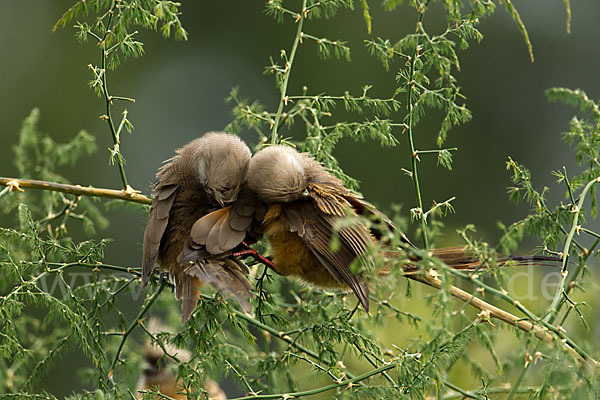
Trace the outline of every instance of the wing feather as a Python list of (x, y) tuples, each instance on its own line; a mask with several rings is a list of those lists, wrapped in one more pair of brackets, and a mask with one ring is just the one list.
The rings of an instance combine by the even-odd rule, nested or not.
[(142, 277), (143, 287), (147, 284), (158, 255), (161, 240), (168, 224), (169, 214), (176, 196), (178, 186), (173, 184), (156, 187), (154, 190), (154, 197), (144, 235), (143, 244)]
[(301, 237), (305, 235), (306, 231), (305, 226), (306, 226), (305, 222), (296, 210), (289, 208), (284, 208), (283, 212), (284, 218), (288, 221), (290, 228), (291, 232), (295, 232)]
[(266, 206), (250, 191), (245, 189), (240, 192), (238, 199), (231, 205), (207, 214), (194, 223), (191, 232), (191, 250), (187, 245), (185, 251), (192, 250), (200, 245), (204, 245), (210, 254), (223, 254), (232, 250), (238, 246), (245, 240), (254, 242), (261, 235), (260, 224), (266, 212)]
[(221, 252), (230, 250), (238, 246), (244, 239), (246, 235), (246, 227), (251, 223), (251, 216), (249, 222), (240, 230), (231, 228), (231, 220), (230, 218), (232, 213), (230, 213), (222, 219), (222, 222), (219, 222), (220, 226), (218, 234), (218, 246)]
[(231, 207), (229, 206), (217, 210), (205, 215), (196, 221), (193, 225), (190, 234), (191, 239), (196, 243), (203, 245), (206, 245), (209, 235), (216, 224), (220, 221), (222, 217), (228, 213)]
[(229, 225), (231, 229), (241, 231), (245, 231), (250, 224), (252, 223), (253, 219), (253, 215), (247, 216), (241, 215), (236, 213), (231, 210), (229, 218)]
[(228, 213), (222, 213), (221, 217), (215, 224), (211, 229), (209, 233), (205, 243), (207, 251), (212, 254), (220, 254), (225, 250), (221, 248), (219, 240), (221, 235), (220, 234), (221, 228), (227, 229), (228, 225)]
[[(398, 229), (388, 217), (371, 204), (363, 199), (354, 195), (350, 194), (345, 197), (352, 207), (358, 214), (368, 218), (374, 218), (386, 225), (390, 231), (394, 231), (399, 233), (402, 241), (411, 247), (416, 248), (410, 241), (403, 232)], [(383, 234), (375, 229), (373, 233), (378, 240)]]
[[(354, 226), (346, 226), (336, 230), (336, 224), (341, 216), (337, 213), (344, 208), (336, 204), (331, 205), (329, 199), (320, 203), (316, 201), (301, 201), (288, 205), (283, 215), (290, 227), (290, 231), (297, 232), (309, 249), (338, 283), (348, 285), (356, 295), (367, 312), (369, 308), (369, 290), (365, 283), (350, 270), (351, 265), (357, 257), (363, 256), (371, 242), (371, 238), (365, 227), (358, 223)], [(331, 246), (332, 239), (337, 232), (340, 246), (333, 250)], [(314, 191), (312, 198), (319, 197)], [(332, 212), (327, 214), (326, 209)]]

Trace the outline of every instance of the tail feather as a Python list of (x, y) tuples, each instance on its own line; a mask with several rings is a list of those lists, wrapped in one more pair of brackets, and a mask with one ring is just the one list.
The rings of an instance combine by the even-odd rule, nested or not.
[[(481, 268), (487, 268), (477, 256), (475, 253), (463, 247), (445, 247), (447, 248), (434, 249), (430, 251), (431, 256), (439, 259), (451, 268), (459, 270), (475, 270)], [(508, 256), (498, 255), (496, 261), (499, 266), (503, 266), (510, 262), (514, 262), (518, 266), (557, 266), (563, 260), (557, 257), (532, 255), (522, 256)], [(420, 271), (422, 267), (409, 263), (403, 267), (405, 274), (413, 274)], [(421, 259), (412, 255), (410, 259), (417, 262)]]
[(546, 256), (539, 256), (535, 255), (533, 256), (512, 256), (506, 257), (507, 261), (511, 260), (513, 261), (517, 261), (518, 265), (526, 265), (547, 266), (557, 266), (557, 263), (562, 263), (562, 259), (558, 257)]
[[(247, 268), (241, 261), (226, 258), (219, 260), (212, 259), (200, 260), (185, 268), (184, 273), (185, 279), (192, 279), (199, 283), (208, 283), (216, 289), (220, 291), (227, 296), (235, 298), (246, 312), (250, 312), (253, 309), (247, 300), (253, 296), (251, 292), (252, 287), (245, 275)], [(197, 291), (192, 293), (191, 290), (187, 297), (184, 293), (184, 300), (182, 304), (182, 323), (186, 322), (195, 307), (200, 296)], [(185, 302), (188, 297), (189, 301)]]
[[(468, 270), (476, 269), (482, 267), (482, 262), (473, 252), (461, 247), (450, 247), (432, 250), (432, 256), (437, 257), (449, 266), (455, 269)], [(511, 261), (516, 262), (516, 266), (555, 266), (557, 262), (561, 262), (561, 258), (546, 256), (537, 256), (533, 255), (521, 256), (508, 256), (498, 255), (497, 262), (500, 267)]]

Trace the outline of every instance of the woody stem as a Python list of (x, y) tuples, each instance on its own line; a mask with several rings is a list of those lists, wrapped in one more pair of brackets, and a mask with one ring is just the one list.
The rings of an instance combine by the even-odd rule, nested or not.
[(0, 185), (6, 185), (9, 191), (22, 191), (22, 188), (28, 188), (46, 190), (66, 193), (79, 196), (83, 195), (85, 196), (100, 197), (124, 200), (144, 204), (151, 204), (153, 199), (138, 193), (132, 192), (128, 192), (124, 190), (118, 190), (89, 187), (84, 187), (77, 185), (62, 184), (53, 182), (16, 178), (0, 177)]

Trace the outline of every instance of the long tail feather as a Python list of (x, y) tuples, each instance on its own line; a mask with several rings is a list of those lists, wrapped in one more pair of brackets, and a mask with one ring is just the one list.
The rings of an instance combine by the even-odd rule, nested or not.
[[(471, 252), (461, 247), (449, 247), (447, 248), (435, 249), (431, 251), (432, 256), (437, 257), (449, 266), (455, 269), (469, 270), (486, 267), (478, 257)], [(506, 256), (498, 255), (497, 262), (500, 267), (511, 261), (515, 262), (519, 266), (556, 266), (556, 263), (562, 260), (556, 257), (527, 255), (528, 256)]]
[[(473, 270), (488, 267), (471, 251), (466, 250), (464, 247), (448, 247), (444, 248), (436, 249), (431, 250), (431, 256), (438, 258), (451, 268), (459, 270)], [(503, 266), (510, 262), (514, 262), (518, 266), (557, 266), (562, 260), (557, 257), (532, 255), (522, 256), (506, 256), (498, 255), (496, 261), (499, 266)], [(408, 264), (404, 267), (405, 273), (414, 273), (420, 270), (419, 266), (412, 264)]]
[[(447, 248), (434, 249), (429, 252), (431, 256), (439, 259), (451, 268), (459, 270), (474, 270), (482, 268), (485, 269), (490, 266), (483, 262), (471, 251), (467, 250), (463, 247), (445, 247)], [(558, 267), (563, 260), (557, 257), (532, 255), (522, 256), (508, 256), (498, 255), (496, 261), (499, 266), (503, 266), (511, 262), (518, 266), (551, 266)], [(409, 262), (402, 267), (405, 274), (412, 274), (419, 273), (423, 267)], [(395, 258), (401, 256), (401, 252), (393, 251), (387, 254), (387, 258)], [(415, 262), (419, 262), (420, 258), (414, 255), (409, 255), (408, 259)], [(385, 266), (379, 274), (385, 274), (389, 272)]]

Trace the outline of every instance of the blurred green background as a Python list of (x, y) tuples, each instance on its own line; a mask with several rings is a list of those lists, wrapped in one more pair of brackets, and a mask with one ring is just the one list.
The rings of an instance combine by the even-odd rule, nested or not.
[[(600, 2), (592, 0), (572, 2), (572, 33), (567, 35), (565, 4), (559, 0), (514, 1), (528, 30), (533, 46), (535, 62), (531, 64), (521, 32), (502, 6), (479, 26), (485, 40), (460, 53), (461, 69), (457, 76), (473, 118), (469, 124), (452, 129), (446, 147), (458, 147), (452, 172), (436, 166), (436, 158), (424, 156), (419, 166), (425, 207), (456, 195), (453, 205), (457, 213), (445, 217), (447, 235), (438, 245), (460, 244), (455, 229), (473, 222), (478, 228), (478, 237), (494, 243), (499, 237), (498, 220), (507, 224), (527, 214), (528, 206), (509, 203), (505, 191), (510, 182), (505, 166), (507, 155), (531, 168), (536, 188), (551, 187), (550, 205), (563, 199), (564, 188), (556, 186), (550, 171), (563, 167), (575, 171), (574, 158), (560, 139), (575, 109), (546, 101), (544, 90), (553, 86), (584, 89), (592, 99), (600, 98)], [(176, 148), (210, 130), (222, 130), (231, 120), (231, 105), (223, 101), (233, 86), (239, 86), (242, 96), (259, 100), (273, 111), (280, 97), (272, 78), (262, 73), (271, 56), (278, 62), (280, 50), (290, 48), (295, 30), (293, 23), (278, 24), (264, 13), (263, 2), (183, 2), (182, 19), (190, 37), (186, 43), (164, 39), (157, 32), (141, 31), (137, 40), (144, 42), (146, 54), (140, 59), (131, 59), (108, 76), (111, 94), (136, 98), (136, 103), (125, 105), (135, 129), (132, 135), (123, 135), (121, 148), (126, 160), (130, 185), (148, 194), (157, 168)], [(14, 176), (12, 146), (17, 143), (20, 124), (34, 106), (41, 109), (41, 130), (63, 143), (83, 128), (97, 137), (98, 153), (61, 172), (73, 183), (119, 189), (120, 183), (117, 168), (108, 166), (111, 137), (105, 122), (97, 118), (104, 113), (104, 104), (86, 85), (92, 74), (86, 65), (99, 63), (99, 52), (92, 43), (78, 44), (71, 26), (51, 33), (52, 26), (73, 1), (20, 1), (0, 1), (0, 116), (1, 126), (0, 176)], [(307, 85), (309, 94), (341, 94), (346, 90), (358, 96), (363, 85), (373, 85), (371, 96), (389, 97), (396, 86), (393, 79), (399, 64), (386, 71), (374, 57), (368, 55), (362, 40), (369, 38), (360, 8), (354, 11), (342, 10), (334, 20), (307, 21), (305, 31), (319, 37), (346, 40), (352, 51), (352, 62), (319, 59), (315, 43), (305, 42), (299, 49), (288, 91), (294, 95)], [(405, 217), (415, 204), (411, 182), (400, 170), (410, 167), (406, 140), (398, 131), (400, 146), (384, 150), (375, 143), (341, 142), (335, 153), (346, 172), (361, 181), (361, 192), (372, 202), (388, 211), (392, 203), (402, 204)], [(118, 209), (109, 211), (110, 227), (97, 236), (114, 238), (107, 250), (107, 262), (139, 267), (145, 216)], [(414, 29), (417, 14), (407, 5), (392, 13), (384, 12), (377, 2), (370, 2), (374, 25), (370, 38), (383, 37), (396, 41)], [(433, 149), (441, 115), (430, 111), (414, 132), (418, 149)], [(437, 33), (445, 27), (445, 15), (438, 3), (433, 5), (424, 22), (429, 31)], [(334, 112), (333, 120), (363, 120), (361, 116), (351, 116), (340, 107)], [(48, 381), (44, 386), (55, 394), (68, 393), (72, 388), (61, 388)], [(247, 131), (242, 136), (253, 146), (258, 137)], [(301, 132), (281, 130), (282, 135), (300, 137)], [(528, 252), (535, 244), (526, 242), (522, 252)], [(419, 242), (412, 226), (408, 235)], [(1, 225), (11, 223), (3, 215)], [(112, 113), (118, 119), (119, 106)]]

